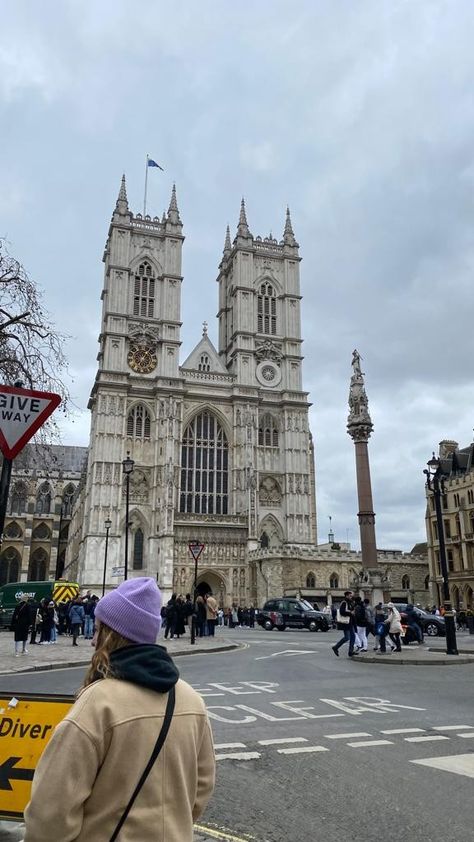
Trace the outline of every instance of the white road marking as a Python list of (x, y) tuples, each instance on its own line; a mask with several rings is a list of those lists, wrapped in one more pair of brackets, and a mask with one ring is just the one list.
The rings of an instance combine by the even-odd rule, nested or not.
[(434, 725), (433, 730), (439, 731), (458, 730), (464, 730), (473, 729), (473, 726), (467, 725), (448, 725), (446, 726), (435, 726)]
[(228, 759), (239, 760), (245, 760), (260, 759), (261, 754), (258, 752), (247, 751), (249, 752), (234, 752), (216, 755), (215, 756), (216, 761)]
[(307, 738), (297, 737), (292, 738), (288, 738), (284, 739), (284, 738), (279, 739), (279, 738), (274, 739), (262, 740), (258, 741), (258, 745), (267, 746), (285, 743), (308, 742)]
[(456, 735), (462, 738), (474, 738), (474, 732), (471, 732), (467, 733), (460, 733)]
[(415, 733), (421, 733), (425, 732), (425, 729), (417, 728), (407, 728), (405, 729), (396, 729), (382, 730), (380, 733), (388, 735), (406, 734)]
[(426, 742), (431, 741), (448, 740), (449, 737), (441, 735), (425, 735), (427, 736), (410, 737), (406, 737), (404, 741), (415, 743)]
[(328, 747), (320, 746), (306, 746), (304, 747), (297, 747), (278, 749), (278, 753), (290, 755), (291, 754), (305, 753), (324, 752), (329, 751)]
[(267, 659), (279, 656), (289, 656), (309, 654), (314, 654), (317, 650), (282, 650), (284, 651), (277, 652), (267, 656), (260, 656), (254, 659), (257, 660)]
[(229, 749), (240, 748), (246, 748), (245, 744), (240, 742), (237, 742), (233, 743), (229, 743), (215, 744), (214, 747), (215, 750)]
[(353, 747), (366, 747), (386, 745), (393, 745), (393, 741), (383, 740), (370, 740), (372, 741), (352, 742), (347, 743), (348, 746)]
[(366, 732), (350, 732), (346, 733), (341, 733), (329, 735), (325, 735), (327, 739), (333, 739), (333, 740), (350, 738), (363, 737), (371, 737), (371, 734)]
[(464, 776), (474, 778), (474, 753), (451, 756), (437, 757), (409, 761), (413, 763), (426, 766)]

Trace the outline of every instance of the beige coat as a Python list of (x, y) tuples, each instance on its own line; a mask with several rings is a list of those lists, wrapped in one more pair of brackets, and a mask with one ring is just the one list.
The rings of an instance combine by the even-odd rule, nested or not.
[(388, 618), (389, 624), (390, 622), (389, 633), (392, 634), (401, 633), (403, 629), (401, 623), (401, 616), (397, 609), (389, 607)]
[[(33, 783), (31, 800), (25, 811), (26, 831), (23, 842), (51, 842), (51, 838), (63, 842), (108, 842), (150, 757), (163, 721), (168, 696), (125, 681), (110, 678), (96, 682), (84, 690), (65, 718), (57, 727), (37, 767)], [(212, 737), (203, 699), (186, 683), (180, 680), (176, 683), (176, 707), (166, 741), (119, 835), (120, 842), (193, 842), (193, 821), (201, 816), (214, 789), (215, 764)]]
[(212, 620), (217, 618), (218, 610), (218, 605), (214, 597), (209, 596), (206, 601), (206, 616), (207, 620)]

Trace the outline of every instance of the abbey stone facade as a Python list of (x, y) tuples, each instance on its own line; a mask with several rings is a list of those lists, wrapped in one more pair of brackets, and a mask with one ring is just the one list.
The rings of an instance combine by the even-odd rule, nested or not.
[(213, 346), (204, 323), (203, 333), (192, 353), (180, 366), (181, 295), (191, 294), (181, 272), (184, 236), (174, 186), (168, 211), (161, 219), (131, 213), (123, 177), (104, 252), (105, 266), (97, 373), (90, 400), (91, 429), (87, 468), (70, 526), (67, 562), (68, 576), (76, 576), (84, 588), (99, 589), (103, 576), (106, 519), (112, 520), (108, 542), (107, 587), (115, 587), (114, 568), (124, 564), (125, 486), (122, 463), (128, 452), (135, 463), (130, 479), (129, 575), (152, 575), (167, 594), (193, 590), (194, 564), (187, 545), (194, 540), (206, 545), (199, 562), (198, 584), (210, 587), (222, 603), (259, 604), (271, 593), (283, 593), (288, 558), (294, 579), (294, 559), (317, 546), (314, 457), (308, 414), (308, 395), (303, 389), (299, 252), (288, 210), (282, 240), (251, 235), (243, 201), (233, 242), (228, 228), (218, 274), (219, 349)]

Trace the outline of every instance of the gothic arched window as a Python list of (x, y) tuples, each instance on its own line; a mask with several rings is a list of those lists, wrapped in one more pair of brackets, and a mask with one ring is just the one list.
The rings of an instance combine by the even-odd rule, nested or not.
[(51, 493), (51, 489), (48, 483), (46, 482), (39, 487), (37, 495), (35, 509), (35, 513), (40, 515), (49, 514), (51, 510), (51, 501), (52, 497)]
[(279, 447), (279, 434), (276, 421), (272, 415), (268, 413), (263, 416), (259, 424), (258, 435), (258, 442), (259, 446), (268, 447)]
[(32, 540), (43, 541), (47, 540), (51, 537), (51, 533), (49, 527), (43, 522), (34, 528), (32, 535)]
[(27, 505), (27, 490), (26, 485), (22, 482), (17, 482), (14, 486), (11, 496), (10, 514), (22, 514), (26, 511)]
[(270, 283), (266, 282), (260, 286), (257, 302), (257, 332), (262, 334), (273, 335), (277, 334), (276, 323), (276, 299), (274, 287)]
[(0, 586), (12, 582), (18, 582), (20, 577), (20, 556), (17, 550), (12, 547), (7, 547), (2, 553), (0, 557)]
[(4, 533), (5, 538), (12, 540), (21, 538), (23, 533), (21, 528), (17, 522), (13, 521), (5, 528)]
[(133, 551), (133, 570), (141, 570), (143, 567), (143, 557), (144, 539), (143, 532), (141, 528), (137, 528), (134, 534)]
[(338, 589), (339, 587), (339, 579), (337, 574), (333, 573), (330, 578), (330, 588), (333, 589)]
[(410, 578), (408, 575), (404, 575), (402, 578), (402, 589), (407, 590), (411, 589), (410, 588)]
[(145, 406), (139, 404), (130, 411), (127, 418), (127, 436), (131, 438), (140, 439), (150, 439), (151, 424), (150, 415)]
[(149, 317), (154, 317), (155, 281), (154, 273), (151, 266), (148, 262), (144, 261), (139, 266), (134, 278), (134, 292), (133, 313), (136, 316)]
[(49, 556), (43, 548), (38, 548), (33, 553), (30, 559), (28, 578), (31, 581), (42, 581), (47, 579), (47, 566), (49, 562)]
[(209, 354), (203, 354), (200, 356), (200, 360), (198, 365), (198, 369), (199, 371), (208, 372), (210, 371), (210, 359), (208, 355)]
[(269, 537), (267, 533), (263, 532), (260, 538), (260, 545), (262, 549), (268, 549), (269, 547)]
[(183, 436), (181, 458), (180, 493), (180, 512), (210, 514), (228, 514), (228, 443), (225, 433), (216, 418), (208, 410), (198, 414), (188, 425)]
[(316, 586), (316, 578), (314, 574), (315, 573), (308, 573), (307, 577), (306, 578), (306, 587), (309, 588), (314, 589)]
[(429, 573), (425, 578), (424, 582), (424, 586), (425, 590), (428, 590), (429, 588)]
[(64, 489), (62, 501), (62, 518), (68, 518), (72, 516), (73, 501), (75, 490), (74, 486), (71, 484)]

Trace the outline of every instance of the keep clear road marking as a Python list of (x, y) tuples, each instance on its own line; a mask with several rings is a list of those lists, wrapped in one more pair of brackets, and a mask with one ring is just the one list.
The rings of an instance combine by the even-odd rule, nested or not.
[(246, 752), (233, 752), (221, 754), (215, 754), (215, 760), (217, 761), (226, 759), (241, 760), (248, 760), (259, 759), (261, 755), (257, 752), (248, 751)]
[(371, 741), (351, 742), (347, 743), (348, 746), (353, 747), (366, 747), (386, 745), (393, 745), (394, 743), (390, 741), (386, 740), (369, 740)]
[(366, 732), (350, 732), (348, 733), (342, 733), (330, 735), (326, 735), (326, 738), (333, 740), (350, 738), (363, 737), (371, 737), (372, 735)]
[(258, 744), (264, 746), (268, 746), (286, 743), (308, 742), (307, 738), (297, 737), (291, 738), (278, 738), (258, 741)]
[(296, 754), (300, 753), (304, 753), (325, 752), (330, 750), (326, 747), (322, 746), (307, 746), (303, 747), (296, 747), (277, 749), (278, 753), (288, 755)]
[(309, 654), (315, 654), (316, 650), (282, 650), (284, 651), (277, 652), (267, 656), (260, 656), (254, 659), (259, 660), (267, 659), (279, 656), (289, 656)]
[(432, 741), (449, 740), (449, 737), (442, 735), (425, 735), (427, 736), (405, 737), (405, 741), (413, 743), (418, 743)]
[(409, 761), (413, 763), (464, 776), (474, 778), (474, 753), (451, 756), (435, 757)]

